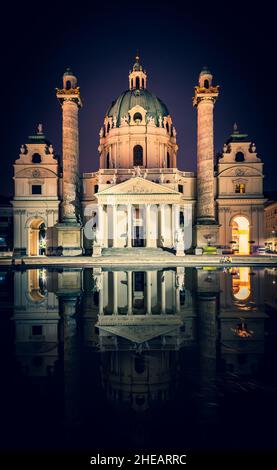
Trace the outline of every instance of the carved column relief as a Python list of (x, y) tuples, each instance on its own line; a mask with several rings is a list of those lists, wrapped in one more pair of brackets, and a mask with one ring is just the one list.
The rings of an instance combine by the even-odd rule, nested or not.
[(215, 220), (214, 193), (214, 154), (213, 131), (213, 116), (214, 100), (205, 98), (198, 101), (198, 117), (197, 140), (197, 195), (198, 199), (197, 212), (197, 217), (198, 221), (208, 219)]
[(78, 184), (79, 158), (78, 120), (78, 105), (76, 102), (69, 100), (64, 100), (62, 104), (63, 116), (63, 175), (62, 186), (63, 190), (62, 213), (62, 221), (64, 222), (69, 221), (76, 222), (76, 193)]

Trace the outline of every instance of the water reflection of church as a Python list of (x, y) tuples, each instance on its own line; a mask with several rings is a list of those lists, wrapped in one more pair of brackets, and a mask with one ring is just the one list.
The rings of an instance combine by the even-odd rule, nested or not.
[(15, 271), (14, 276), (14, 313), (16, 354), (23, 374), (45, 382), (58, 371), (63, 374), (65, 404), (69, 406), (67, 413), (77, 413), (73, 405), (82, 364), (87, 354), (100, 354), (99, 366), (96, 372), (108, 401), (124, 404), (141, 411), (156, 403), (169, 399), (175, 392), (183, 365), (182, 353), (186, 353), (186, 361), (198, 359), (203, 384), (215, 376), (218, 367), (240, 375), (251, 373), (257, 368), (264, 352), (265, 323), (264, 302), (264, 272), (245, 267), (232, 269), (226, 272), (210, 268), (196, 269), (178, 267), (174, 269), (139, 271), (124, 270), (112, 271), (99, 269), (70, 269), (56, 271), (36, 270)]

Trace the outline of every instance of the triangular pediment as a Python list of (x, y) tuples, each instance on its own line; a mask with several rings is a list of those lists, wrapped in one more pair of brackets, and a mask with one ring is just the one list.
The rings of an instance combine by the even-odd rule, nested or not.
[(133, 177), (126, 181), (112, 186), (101, 191), (96, 195), (103, 195), (132, 194), (159, 194), (164, 195), (166, 194), (180, 196), (179, 192), (176, 191), (161, 184), (156, 183), (147, 180), (141, 177)]
[(143, 325), (125, 326), (99, 326), (97, 325), (100, 331), (117, 336), (124, 338), (134, 343), (140, 344), (163, 335), (171, 334), (178, 331), (178, 326), (174, 325), (149, 325), (141, 326)]

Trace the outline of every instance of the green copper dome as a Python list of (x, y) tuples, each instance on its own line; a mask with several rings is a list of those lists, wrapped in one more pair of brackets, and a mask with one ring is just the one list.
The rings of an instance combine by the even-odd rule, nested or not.
[(169, 115), (169, 112), (166, 106), (161, 100), (151, 93), (146, 89), (134, 90), (129, 90), (124, 92), (112, 103), (107, 112), (106, 115), (110, 117), (117, 116), (117, 127), (119, 127), (121, 122), (121, 118), (125, 116), (129, 117), (128, 111), (137, 105), (143, 107), (147, 112), (147, 117), (152, 116), (155, 120), (156, 125), (158, 126), (159, 119), (160, 115), (162, 118)]

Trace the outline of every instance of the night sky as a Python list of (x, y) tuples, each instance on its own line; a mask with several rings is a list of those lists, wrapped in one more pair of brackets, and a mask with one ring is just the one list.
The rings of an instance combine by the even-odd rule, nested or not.
[(220, 95), (215, 110), (215, 151), (219, 152), (231, 132), (233, 123), (237, 121), (240, 131), (248, 133), (265, 165), (265, 190), (277, 190), (275, 145), (276, 135), (276, 117), (273, 111), (276, 91), (275, 53), (276, 43), (276, 28), (274, 14), (266, 0), (258, 6), (244, 2), (242, 6), (237, 2), (192, 2), (188, 5), (173, 1), (149, 1), (111, 2), (105, 1), (94, 3), (40, 2), (17, 5), (11, 2), (2, 14), (1, 37), (1, 84), (2, 119), (1, 194), (12, 195), (12, 165), (19, 153), (20, 146), (35, 130), (37, 123), (43, 123), (46, 135), (53, 144), (56, 153), (61, 154), (61, 111), (55, 96), (55, 87), (61, 86), (62, 75), (66, 67), (70, 66), (78, 78), (84, 105), (79, 115), (80, 139), (80, 170), (89, 172), (99, 168), (98, 145), (99, 133), (106, 111), (112, 101), (124, 90), (128, 88), (128, 73), (134, 61), (135, 53), (139, 50), (141, 61), (148, 74), (148, 89), (162, 99), (168, 107), (177, 130), (178, 156), (178, 168), (193, 172), (196, 168), (196, 112), (192, 107), (193, 88), (197, 83), (199, 73), (203, 65), (207, 65), (214, 75), (214, 84), (220, 85)]

